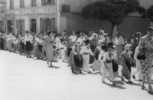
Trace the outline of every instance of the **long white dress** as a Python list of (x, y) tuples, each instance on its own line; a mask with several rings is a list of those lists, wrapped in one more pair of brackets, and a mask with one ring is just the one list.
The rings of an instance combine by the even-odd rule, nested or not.
[(101, 50), (99, 56), (98, 61), (99, 59), (100, 65), (100, 74), (102, 77), (102, 79), (105, 73), (104, 71), (105, 71), (104, 61), (103, 61), (105, 53), (107, 53), (105, 51)]
[(92, 54), (92, 51), (88, 48), (85, 46), (82, 47), (80, 52), (83, 57), (83, 66), (82, 71), (85, 72), (90, 72), (90, 66), (89, 62), (90, 58), (90, 54)]
[(47, 60), (48, 62), (52, 62), (54, 59), (54, 54), (53, 43), (48, 40), (46, 40), (45, 43), (44, 47), (46, 54)]
[(16, 37), (11, 34), (7, 35), (6, 39), (7, 37), (6, 42), (7, 40), (6, 46), (8, 50), (13, 51), (14, 49), (13, 48), (13, 44), (16, 38), (14, 38)]
[(103, 55), (101, 50), (100, 47), (97, 47), (95, 53), (95, 58), (96, 58), (93, 65), (92, 69), (95, 73), (100, 72), (101, 64), (101, 60)]
[(136, 62), (136, 72), (135, 76), (136, 74), (136, 79), (141, 80), (142, 78), (142, 71), (141, 68), (142, 70), (141, 66), (142, 67), (139, 59), (137, 59), (137, 56), (139, 52), (139, 47), (137, 46), (135, 50), (134, 58)]
[(113, 81), (114, 77), (113, 69), (112, 62), (107, 63), (109, 62), (107, 62), (108, 60), (111, 61), (112, 59), (112, 57), (110, 57), (108, 52), (105, 52), (103, 57), (102, 64), (101, 73), (102, 71), (102, 80), (107, 79), (111, 81)]

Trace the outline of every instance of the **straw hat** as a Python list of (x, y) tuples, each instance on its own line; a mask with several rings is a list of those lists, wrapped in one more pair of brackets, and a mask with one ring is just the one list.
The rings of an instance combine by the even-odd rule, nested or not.
[(93, 32), (95, 33), (92, 33), (92, 36), (98, 36), (97, 33)]
[(153, 31), (153, 26), (149, 26), (148, 29), (149, 30)]
[(113, 42), (109, 42), (107, 45), (108, 48), (114, 49), (114, 45)]
[(126, 50), (131, 48), (133, 46), (130, 44), (126, 44), (124, 47)]
[(103, 33), (104, 36), (108, 36), (108, 33)]
[(101, 32), (99, 33), (105, 33), (103, 29), (98, 30)]

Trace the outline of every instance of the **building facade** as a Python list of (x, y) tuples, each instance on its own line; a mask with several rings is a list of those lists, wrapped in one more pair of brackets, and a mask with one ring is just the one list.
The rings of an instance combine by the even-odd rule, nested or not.
[[(83, 7), (89, 4), (90, 3), (97, 1), (106, 1), (104, 0), (2, 0), (6, 2), (6, 13), (5, 17), (6, 21), (6, 32), (21, 33), (22, 33), (25, 31), (30, 31), (36, 33), (40, 33), (38, 32), (44, 33), (50, 31), (56, 31), (61, 32), (65, 30), (71, 30), (72, 25), (77, 27), (72, 29), (77, 30), (78, 26), (77, 26), (76, 22), (79, 23), (77, 19), (81, 19), (81, 18), (74, 17), (74, 14), (80, 13)], [(153, 5), (153, 0), (138, 0), (143, 7), (148, 8), (152, 5)], [(71, 15), (69, 16), (65, 16), (66, 14)], [(81, 22), (86, 22), (86, 21), (82, 19), (84, 21)], [(90, 25), (88, 22), (87, 26)]]
[(25, 31), (29, 31), (35, 33), (40, 33), (38, 32), (44, 33), (50, 31), (56, 31), (57, 29), (57, 11), (56, 0), (6, 0), (6, 22), (7, 32), (20, 33), (24, 33)]
[[(83, 8), (87, 5), (94, 2), (99, 1), (107, 1), (105, 0), (59, 0), (59, 2), (58, 6), (60, 13), (60, 15), (59, 28), (60, 26), (59, 30), (60, 28), (59, 32), (66, 31), (70, 31), (68, 30), (72, 31), (72, 28), (68, 26), (78, 26), (73, 30), (77, 30), (77, 27), (81, 27), (76, 25), (76, 24), (74, 25), (69, 23), (71, 20), (72, 22), (79, 21), (74, 19), (76, 18), (72, 15), (79, 15), (80, 11), (81, 13), (82, 8)], [(70, 17), (66, 16), (68, 15), (72, 16)], [(83, 22), (79, 22), (77, 23), (81, 23)], [(74, 17), (73, 19), (70, 18)]]
[(5, 0), (0, 0), (0, 32), (5, 32), (5, 20), (4, 22), (5, 18), (6, 6), (6, 4)]
[(84, 7), (89, 4), (93, 2), (100, 1), (107, 1), (105, 0), (60, 0), (61, 9), (65, 10), (66, 9), (71, 9), (68, 11), (73, 12), (79, 13), (82, 9)]
[[(88, 19), (84, 19), (78, 14), (82, 9), (82, 8), (90, 3), (98, 1), (107, 1), (105, 0), (61, 0), (64, 5), (65, 6), (61, 6), (62, 10), (60, 11), (67, 12), (71, 12), (69, 13), (63, 14), (63, 16), (61, 16), (61, 30), (72, 31), (89, 31), (96, 30), (100, 28), (102, 28), (106, 30), (106, 32), (110, 33), (112, 28), (111, 23), (106, 22), (106, 21), (93, 20)], [(147, 26), (148, 26), (149, 20), (141, 18), (139, 13), (130, 13), (128, 17), (128, 19), (127, 17), (121, 26), (120, 29), (121, 32), (126, 33), (133, 33), (137, 31), (145, 32), (143, 31), (145, 31)], [(144, 7), (146, 9), (153, 5), (153, 0), (138, 0), (138, 1), (142, 7)], [(137, 25), (137, 28), (133, 27), (133, 25)], [(119, 0), (115, 0), (113, 1), (117, 1)], [(126, 30), (127, 29), (129, 30)]]
[(50, 31), (56, 31), (61, 32), (65, 30), (64, 16), (61, 16), (61, 13), (79, 13), (84, 6), (92, 2), (97, 1), (102, 1), (100, 0), (6, 0), (6, 32), (17, 33), (22, 33), (25, 31), (30, 31), (36, 33), (40, 32), (42, 33)]

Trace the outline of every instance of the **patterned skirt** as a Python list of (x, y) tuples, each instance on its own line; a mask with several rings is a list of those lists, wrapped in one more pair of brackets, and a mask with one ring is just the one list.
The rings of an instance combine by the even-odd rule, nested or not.
[(152, 71), (152, 58), (147, 58), (146, 60), (142, 61), (140, 61), (142, 68), (141, 66), (142, 74), (143, 76), (147, 77), (151, 77)]

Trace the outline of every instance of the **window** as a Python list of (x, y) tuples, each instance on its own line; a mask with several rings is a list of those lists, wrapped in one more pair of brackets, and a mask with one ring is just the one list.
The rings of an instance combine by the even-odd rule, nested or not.
[(62, 7), (62, 12), (64, 12), (65, 13), (70, 12), (70, 5), (67, 5), (63, 4)]
[(37, 5), (36, 2), (36, 0), (31, 0), (31, 6), (34, 7)]
[(7, 20), (7, 32), (10, 33), (14, 33), (14, 24), (13, 20)]
[(30, 31), (34, 33), (38, 32), (37, 31), (37, 20), (35, 19), (31, 19), (30, 22)]
[(25, 21), (21, 19), (20, 19), (16, 21), (17, 33), (19, 34), (23, 34), (25, 30)]
[(5, 31), (5, 23), (2, 21), (0, 21), (0, 32), (4, 33)]
[(14, 9), (14, 0), (10, 0), (10, 9)]
[(42, 5), (54, 5), (55, 4), (55, 0), (41, 0)]
[(56, 19), (54, 18), (41, 18), (40, 21), (40, 32), (42, 33), (52, 31), (56, 31)]
[(50, 26), (51, 30), (52, 31), (56, 31), (56, 18), (52, 18), (51, 20), (50, 18), (51, 28)]
[(55, 4), (55, 0), (47, 0), (49, 2), (47, 3), (51, 5)]
[(24, 8), (25, 7), (24, 2), (24, 0), (20, 0), (20, 8)]
[(41, 0), (41, 4), (44, 5), (45, 5), (45, 1), (47, 0)]

